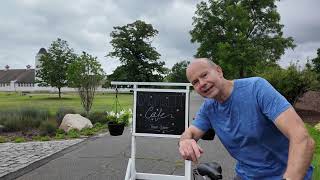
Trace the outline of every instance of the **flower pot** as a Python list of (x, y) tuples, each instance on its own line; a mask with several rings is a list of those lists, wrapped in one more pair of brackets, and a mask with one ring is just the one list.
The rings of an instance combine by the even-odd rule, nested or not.
[(213, 129), (209, 129), (202, 137), (201, 139), (204, 140), (213, 140), (215, 135), (215, 131)]
[(123, 134), (124, 129), (125, 125), (123, 124), (119, 124), (112, 122), (108, 122), (108, 128), (111, 136), (118, 136)]

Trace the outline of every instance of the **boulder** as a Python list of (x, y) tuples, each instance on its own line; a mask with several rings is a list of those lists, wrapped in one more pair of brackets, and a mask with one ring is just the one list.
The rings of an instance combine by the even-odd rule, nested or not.
[(65, 130), (63, 131), (67, 132), (72, 129), (76, 129), (80, 130), (84, 128), (92, 128), (93, 126), (90, 120), (84, 117), (79, 114), (66, 114), (63, 119), (61, 124), (59, 128)]

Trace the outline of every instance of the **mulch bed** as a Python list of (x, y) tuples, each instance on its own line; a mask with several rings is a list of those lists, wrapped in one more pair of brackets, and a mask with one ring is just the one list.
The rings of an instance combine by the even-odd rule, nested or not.
[(311, 125), (314, 125), (318, 123), (320, 123), (320, 112), (309, 110), (296, 109), (296, 111), (306, 124), (307, 123)]
[(297, 112), (304, 121), (304, 122), (314, 125), (320, 122), (320, 92), (318, 91), (308, 91), (301, 97), (298, 100), (295, 105), (295, 108)]
[(26, 132), (19, 131), (15, 132), (1, 132), (0, 135), (5, 138), (8, 140), (6, 141), (12, 141), (16, 138), (18, 137), (22, 137), (27, 141), (32, 141), (34, 136), (39, 136), (40, 134), (39, 130), (35, 130), (37, 129), (33, 130), (30, 130)]

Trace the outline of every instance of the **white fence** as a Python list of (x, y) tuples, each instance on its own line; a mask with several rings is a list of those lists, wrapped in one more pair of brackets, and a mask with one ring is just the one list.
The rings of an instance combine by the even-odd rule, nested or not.
[[(26, 86), (17, 86), (16, 84), (12, 84), (11, 82), (10, 86), (0, 86), (0, 91), (7, 92), (40, 92), (38, 91), (44, 92), (48, 92), (53, 93), (58, 92), (58, 88), (50, 87), (39, 87), (36, 83), (35, 85), (31, 84), (29, 84)], [(99, 87), (95, 90), (98, 92), (115, 92), (115, 89), (113, 88), (105, 88)], [(63, 87), (62, 89), (61, 87), (61, 92), (77, 92), (77, 88), (75, 88)], [(128, 92), (132, 89), (128, 88), (120, 88), (119, 87), (118, 92)]]

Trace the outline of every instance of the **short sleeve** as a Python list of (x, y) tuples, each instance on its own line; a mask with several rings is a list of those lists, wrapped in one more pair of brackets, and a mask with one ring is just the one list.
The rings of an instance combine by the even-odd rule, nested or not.
[(273, 123), (277, 117), (283, 112), (288, 109), (291, 105), (286, 99), (286, 98), (279, 93), (268, 81), (262, 78), (258, 78), (258, 79), (255, 84), (255, 88), (257, 100), (259, 106), (263, 114), (270, 119)]
[(211, 128), (210, 120), (209, 119), (207, 114), (209, 114), (205, 111), (207, 111), (207, 105), (205, 101), (200, 107), (200, 108), (195, 117), (193, 121), (192, 120), (192, 125), (196, 126), (198, 128), (204, 132), (205, 132), (209, 129)]

